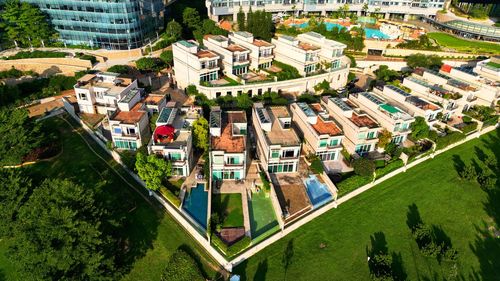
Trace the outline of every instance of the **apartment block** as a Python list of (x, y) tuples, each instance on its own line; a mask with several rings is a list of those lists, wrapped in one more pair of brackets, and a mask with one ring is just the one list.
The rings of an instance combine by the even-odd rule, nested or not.
[(378, 139), (378, 132), (381, 130), (381, 126), (371, 117), (352, 102), (346, 99), (333, 97), (323, 99), (322, 103), (333, 117), (340, 125), (345, 137), (343, 143), (345, 149), (351, 154), (356, 154), (363, 155), (375, 150)]
[(386, 19), (393, 17), (400, 18), (407, 20), (411, 18), (417, 18), (421, 16), (434, 17), (438, 11), (446, 7), (446, 0), (411, 1), (405, 0), (384, 1), (374, 0), (277, 0), (255, 1), (227, 0), (207, 0), (205, 1), (209, 17), (215, 21), (219, 21), (222, 17), (233, 16), (233, 20), (236, 21), (240, 6), (246, 14), (250, 9), (254, 11), (259, 10), (264, 10), (271, 13), (304, 14), (312, 13), (327, 16), (332, 13), (336, 12), (347, 3), (350, 12), (356, 12), (359, 17), (364, 13), (383, 13)]
[(246, 140), (248, 131), (246, 114), (245, 111), (223, 111), (218, 107), (213, 107), (210, 113), (210, 153), (211, 175), (213, 181), (232, 180), (240, 180), (245, 179), (246, 175), (247, 157), (247, 151)]
[(441, 104), (443, 108), (443, 119), (449, 119), (454, 115), (461, 112), (463, 108), (463, 102), (461, 102), (463, 96), (459, 93), (448, 90), (441, 86), (437, 84), (427, 81), (420, 77), (415, 75), (413, 76), (405, 77), (403, 81), (403, 85), (411, 89), (413, 94), (422, 97), (431, 101), (437, 103)]
[(147, 147), (150, 154), (154, 153), (162, 156), (171, 162), (174, 175), (188, 177), (193, 167), (192, 135), (191, 131), (192, 123), (203, 115), (201, 107), (177, 107), (175, 102), (169, 102), (166, 107), (162, 109), (156, 122), (156, 126), (151, 140)]
[(233, 43), (227, 37), (220, 35), (205, 35), (203, 41), (203, 45), (209, 49), (216, 53), (220, 56), (222, 63), (222, 69), (224, 74), (230, 77), (237, 78), (235, 77), (247, 74), (249, 69), (250, 63), (250, 50), (238, 44)]
[(294, 123), (299, 131), (300, 135), (304, 137), (304, 144), (303, 149), (307, 154), (312, 153), (318, 156), (323, 161), (335, 161), (340, 159), (339, 155), (342, 149), (342, 141), (344, 137), (343, 133), (339, 125), (337, 125), (326, 109), (319, 103), (310, 104), (299, 102), (300, 103), (295, 103), (290, 106)]
[(297, 38), (285, 35), (281, 35), (277, 39), (273, 38), (272, 43), (276, 46), (275, 51), (275, 58), (276, 60), (292, 66), (296, 68), (300, 74), (304, 76), (312, 74), (319, 70), (319, 67), (321, 47), (302, 41)]
[(490, 62), (497, 58), (493, 58), (484, 61), (478, 62), (475, 68), (467, 67), (452, 67), (444, 64), (441, 68), (440, 73), (452, 77), (453, 79), (462, 81), (463, 83), (470, 84), (475, 90), (471, 95), (467, 96), (467, 99), (472, 105), (495, 106), (500, 98), (500, 68), (494, 67)]
[(219, 72), (220, 70), (219, 61), (221, 57), (215, 53), (199, 46), (197, 42), (192, 40), (188, 41), (183, 40), (173, 44), (172, 47), (175, 69), (175, 78), (179, 87), (184, 88), (190, 85), (198, 86), (201, 83), (208, 82), (219, 79)]
[(127, 150), (135, 150), (147, 143), (150, 136), (149, 118), (146, 106), (144, 102), (141, 102), (141, 93), (137, 90), (128, 91), (128, 94), (118, 101), (116, 110), (108, 113), (109, 126), (114, 147)]
[(132, 91), (138, 91), (138, 86), (137, 81), (129, 78), (121, 77), (116, 73), (101, 72), (103, 73), (91, 74), (87, 74), (80, 78), (75, 85), (74, 88), (80, 112), (94, 114), (106, 114), (111, 111), (115, 111), (118, 106), (118, 102)]
[(392, 85), (385, 85), (382, 91), (379, 92), (383, 97), (397, 104), (401, 108), (407, 112), (412, 116), (415, 117), (419, 116), (425, 118), (426, 121), (430, 123), (435, 122), (438, 114), (444, 110), (441, 107), (423, 98), (411, 94), (407, 92), (402, 89)]
[(266, 41), (254, 38), (253, 34), (244, 31), (240, 31), (229, 34), (229, 39), (236, 44), (242, 46), (250, 51), (250, 69), (266, 69), (270, 67), (274, 58), (273, 50), (275, 47), (274, 45)]
[(328, 39), (322, 35), (318, 33), (314, 32), (308, 32), (297, 35), (297, 37), (300, 41), (304, 42), (321, 47), (319, 54), (320, 60), (323, 63), (327, 63), (331, 65), (329, 70), (334, 70), (339, 69), (342, 65), (342, 61), (344, 50), (347, 46), (345, 44), (332, 40)]
[(271, 173), (282, 173), (297, 172), (299, 162), (301, 147), (301, 141), (296, 133), (292, 128), (292, 118), (286, 106), (269, 106), (265, 107), (262, 103), (255, 103), (253, 106), (252, 117), (253, 125), (256, 135), (256, 139), (257, 155), (261, 162), (262, 167)]
[(408, 135), (410, 132), (410, 126), (415, 120), (411, 115), (401, 108), (398, 107), (397, 104), (393, 103), (378, 96), (372, 92), (363, 92), (351, 95), (349, 99), (371, 116), (384, 128), (391, 132), (393, 137), (392, 142), (396, 144), (401, 144), (406, 140)]

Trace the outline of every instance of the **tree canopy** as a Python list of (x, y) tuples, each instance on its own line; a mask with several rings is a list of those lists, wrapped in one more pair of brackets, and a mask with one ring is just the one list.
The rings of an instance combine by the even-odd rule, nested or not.
[(0, 14), (1, 21), (1, 26), (5, 31), (6, 39), (16, 43), (21, 46), (27, 47), (31, 45), (35, 47), (42, 46), (42, 40), (46, 44), (57, 35), (54, 29), (49, 23), (47, 16), (38, 8), (26, 2), (21, 2), (18, 0), (9, 0), (5, 2), (3, 11)]
[(140, 178), (145, 181), (147, 188), (151, 190), (158, 190), (162, 187), (164, 180), (172, 174), (172, 166), (170, 162), (153, 154), (147, 156), (141, 152), (138, 152), (136, 156), (136, 161), (135, 166), (137, 171)]
[(17, 263), (22, 275), (28, 280), (97, 280), (110, 279), (115, 272), (114, 257), (107, 251), (112, 244), (114, 244), (113, 240), (102, 232), (103, 225), (102, 221), (106, 213), (103, 209), (97, 206), (92, 189), (85, 188), (66, 180), (45, 180), (41, 185), (34, 189), (29, 199), (20, 207), (18, 217), (14, 227), (9, 254), (13, 262)]
[(380, 67), (376, 70), (374, 72), (378, 80), (381, 80), (387, 82), (391, 81), (399, 77), (400, 75), (397, 71), (389, 69), (390, 68), (386, 65), (380, 65)]
[(173, 63), (173, 54), (172, 50), (166, 50), (160, 54), (160, 59), (165, 63), (169, 65), (172, 65)]
[(0, 110), (0, 134), (1, 138), (0, 145), (0, 166), (20, 164), (22, 162), (22, 158), (32, 150), (40, 145), (40, 142), (43, 138), (39, 124), (29, 118), (27, 109), (14, 109), (4, 108)]
[(246, 31), (252, 33), (256, 38), (260, 38), (267, 41), (271, 40), (274, 34), (274, 25), (271, 13), (266, 12), (261, 10), (253, 12), (250, 7), (249, 13), (248, 11), (246, 18), (242, 10), (238, 11), (237, 18), (238, 26), (239, 30)]
[(194, 146), (201, 150), (206, 151), (208, 150), (208, 145), (209, 141), (208, 138), (208, 128), (209, 130), (208, 121), (203, 117), (201, 117), (193, 123), (193, 142)]
[(177, 22), (173, 19), (167, 24), (166, 29), (164, 35), (166, 37), (165, 39), (172, 41), (176, 41), (181, 38), (182, 34), (182, 26)]
[(429, 126), (423, 117), (419, 116), (417, 116), (416, 118), (415, 116), (415, 121), (410, 125), (411, 131), (412, 129), (411, 136), (413, 140), (418, 140), (429, 137), (429, 130), (430, 132)]
[(2, 179), (0, 182), (0, 237), (12, 235), (12, 226), (17, 216), (19, 209), (26, 200), (31, 187), (31, 182), (22, 175), (18, 169), (0, 169), (0, 176)]
[(439, 68), (442, 64), (442, 59), (438, 56), (434, 55), (414, 54), (407, 57), (407, 65), (410, 67), (414, 68), (418, 67), (422, 67), (434, 69)]
[(135, 62), (138, 70), (145, 71), (159, 71), (163, 66), (163, 61), (157, 58), (148, 57), (144, 57), (139, 59)]

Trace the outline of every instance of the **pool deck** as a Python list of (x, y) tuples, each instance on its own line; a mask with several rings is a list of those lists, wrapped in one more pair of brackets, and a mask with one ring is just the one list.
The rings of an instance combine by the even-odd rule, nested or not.
[(283, 213), (288, 209), (289, 216), (285, 219), (285, 223), (288, 223), (300, 217), (312, 209), (312, 206), (307, 194), (301, 175), (298, 173), (285, 173), (281, 174), (271, 174), (271, 180), (273, 184)]

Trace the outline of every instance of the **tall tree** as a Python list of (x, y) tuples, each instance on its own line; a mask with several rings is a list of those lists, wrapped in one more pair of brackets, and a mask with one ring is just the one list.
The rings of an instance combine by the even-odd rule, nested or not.
[(244, 13), (242, 8), (240, 5), (240, 8), (237, 14), (237, 18), (238, 30), (243, 31), (247, 30), (246, 29), (245, 22), (245, 13)]
[(167, 40), (176, 41), (180, 39), (182, 34), (182, 26), (177, 22), (173, 19), (167, 24), (165, 32), (165, 36)]
[(196, 9), (189, 7), (187, 7), (183, 12), (183, 24), (188, 27), (191, 31), (193, 31), (200, 27), (201, 19), (199, 13)]
[(137, 171), (140, 178), (145, 181), (147, 188), (151, 190), (159, 190), (162, 186), (163, 181), (172, 174), (172, 167), (171, 163), (153, 154), (148, 156), (144, 155), (141, 151), (136, 156), (136, 161), (135, 166)]
[(208, 128), (209, 130), (208, 122), (205, 118), (201, 117), (193, 123), (193, 142), (196, 147), (205, 151), (209, 150), (208, 149), (208, 142), (209, 144), (208, 135)]
[(18, 212), (20, 208), (25, 202), (27, 199), (28, 193), (31, 188), (31, 184), (30, 180), (24, 177), (18, 169), (0, 169), (0, 178), (3, 178), (0, 182), (0, 237), (4, 236), (8, 236), (12, 234), (12, 227), (17, 217)]
[(417, 116), (416, 118), (415, 116), (415, 121), (410, 125), (411, 131), (412, 129), (411, 136), (413, 140), (418, 140), (429, 137), (429, 130), (430, 132), (429, 125), (428, 125), (423, 117)]
[(114, 242), (111, 238), (102, 232), (103, 222), (106, 212), (97, 206), (92, 189), (86, 188), (66, 180), (46, 180), (35, 189), (27, 202), (19, 210), (18, 222), (15, 224), (11, 250), (9, 251), (11, 260), (16, 263), (25, 280), (97, 280), (110, 279), (115, 271), (113, 252), (108, 251)]
[(0, 110), (0, 166), (17, 164), (21, 163), (23, 157), (33, 149), (40, 145), (40, 140), (43, 139), (39, 124), (29, 118), (27, 109), (14, 109), (4, 108)]

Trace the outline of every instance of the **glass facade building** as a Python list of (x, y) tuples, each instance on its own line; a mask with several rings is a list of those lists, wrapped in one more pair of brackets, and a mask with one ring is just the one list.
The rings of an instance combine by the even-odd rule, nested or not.
[(163, 28), (165, 7), (164, 0), (23, 0), (35, 5), (50, 16), (51, 22), (59, 34), (59, 39), (67, 44), (80, 44), (109, 49), (131, 49), (141, 47), (157, 36), (157, 31)]

